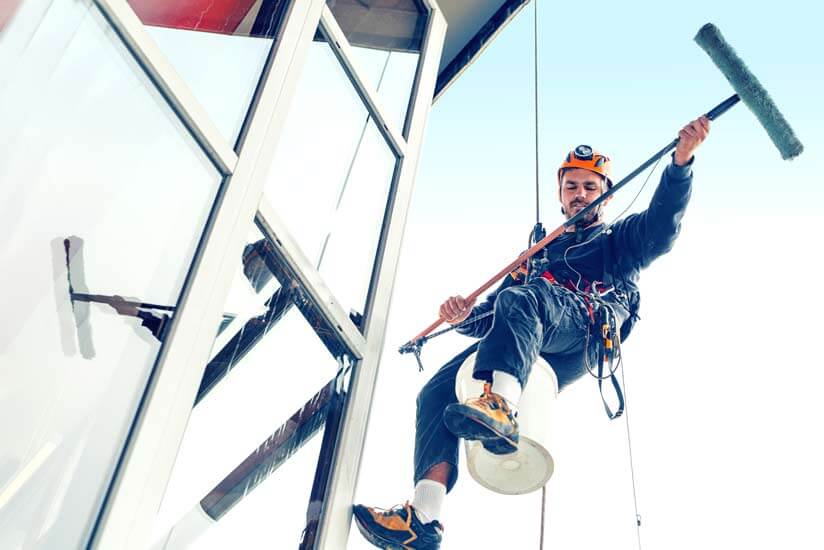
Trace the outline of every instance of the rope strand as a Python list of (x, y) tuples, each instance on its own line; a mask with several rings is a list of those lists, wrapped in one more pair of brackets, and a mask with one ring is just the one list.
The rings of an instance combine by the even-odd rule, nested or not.
[[(534, 0), (533, 35), (533, 43), (534, 57), (533, 61), (534, 77), (534, 107), (535, 169), (535, 194), (536, 224), (535, 229), (538, 229), (540, 222), (540, 165), (539, 160), (540, 156), (539, 141), (539, 85), (538, 62), (538, 0)], [(544, 550), (546, 515), (546, 484), (542, 488), (540, 533), (539, 546), (539, 550)]]
[(534, 64), (534, 105), (535, 145), (535, 182), (536, 204), (536, 224), (540, 224), (540, 185), (539, 180), (540, 176), (539, 165), (539, 111), (538, 104), (539, 100), (538, 61), (538, 0), (534, 0)]
[(547, 491), (546, 488), (546, 484), (542, 488), (541, 518), (540, 533), (540, 550), (543, 550), (544, 546), (545, 527), (546, 517), (546, 495)]
[[(636, 524), (636, 529), (638, 546), (638, 550), (641, 550), (641, 534), (640, 530), (641, 522), (641, 516), (638, 510), (638, 506), (635, 474), (634, 469), (634, 461), (632, 451), (629, 417), (629, 407), (626, 405), (624, 414), (626, 425), (628, 451), (630, 466), (631, 478)], [(625, 399), (628, 403), (628, 395), (624, 372), (625, 368), (621, 368), (621, 378), (625, 396)]]

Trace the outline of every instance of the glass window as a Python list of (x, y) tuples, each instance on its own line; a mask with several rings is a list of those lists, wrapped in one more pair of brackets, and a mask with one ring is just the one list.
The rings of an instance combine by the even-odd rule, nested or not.
[[(244, 249), (227, 302), (227, 309), (213, 347), (210, 360), (206, 367), (196, 402), (200, 402), (238, 363), (248, 364), (257, 360), (271, 342), (260, 343), (272, 328), (283, 320), (285, 326), (291, 326), (299, 317), (291, 309), (295, 305), (332, 357), (338, 358), (347, 354), (347, 350), (335, 327), (327, 323), (319, 309), (300, 286), (296, 275), (279, 256), (277, 250), (255, 225), (249, 235), (249, 242)], [(313, 334), (298, 323), (298, 332), (307, 335)], [(321, 376), (316, 380), (323, 380), (330, 373), (320, 370)], [(317, 358), (326, 357), (321, 354)]]
[(135, 414), (221, 180), (219, 176), (95, 8), (86, 3), (27, 0), (4, 30), (0, 44), (0, 121), (0, 251), (4, 292), (0, 335), (0, 449), (0, 548), (83, 548)]
[(327, 0), (328, 6), (352, 46), (361, 46), (373, 49), (415, 52), (420, 52), (425, 30), (427, 8), (418, 0)]
[(214, 1), (210, 0), (186, 0), (182, 2), (171, 2), (163, 0), (127, 0), (146, 27), (150, 34), (184, 80), (227, 140), (234, 143), (237, 139), (288, 3), (286, 0), (261, 1), (243, 0)]
[[(154, 532), (155, 541), (163, 537), (194, 508), (200, 506), (214, 521), (208, 522), (192, 548), (253, 547), (244, 542), (265, 540), (268, 546), (277, 548), (296, 547), (304, 528), (320, 442), (317, 433), (323, 426), (333, 395), (343, 387), (343, 379), (351, 363), (348, 353), (330, 335), (336, 333), (323, 319), (258, 228), (254, 227), (238, 264), (238, 272), (228, 301), (225, 318), (231, 320), (221, 328), (204, 379), (200, 398), (190, 418)], [(260, 489), (245, 496), (260, 484)]]
[(367, 82), (371, 84), (380, 99), (382, 107), (387, 111), (390, 123), (394, 124), (399, 131), (403, 130), (415, 77), (419, 60), (419, 54), (413, 52), (389, 51), (374, 50), (362, 47), (353, 47), (354, 63), (365, 75)]
[(309, 259), (318, 266), (329, 288), (343, 306), (362, 313), (387, 200), (396, 164), (396, 159), (326, 42), (314, 42), (311, 46), (265, 187), (266, 195)]
[(355, 58), (353, 62), (380, 98), (382, 104), (389, 113), (390, 120), (399, 130), (403, 130), (426, 27), (428, 10), (418, 0), (328, 0), (329, 8), (350, 44)]

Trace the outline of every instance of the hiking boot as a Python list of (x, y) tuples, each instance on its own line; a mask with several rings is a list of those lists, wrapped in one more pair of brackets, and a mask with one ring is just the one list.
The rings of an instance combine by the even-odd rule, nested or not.
[(499, 395), (491, 392), (491, 384), (485, 383), (482, 396), (468, 400), (462, 404), (449, 404), (444, 411), (443, 418), (448, 429), (457, 437), (469, 440), (480, 440), (486, 449), (495, 454), (508, 454), (517, 451), (518, 433), (518, 425), (513, 412), (504, 399)]
[(388, 550), (438, 550), (442, 539), (443, 527), (437, 520), (424, 524), (420, 521), (412, 506), (408, 503), (386, 510), (358, 505), (354, 505), (353, 512), (357, 526), (362, 535), (371, 543), (380, 548)]

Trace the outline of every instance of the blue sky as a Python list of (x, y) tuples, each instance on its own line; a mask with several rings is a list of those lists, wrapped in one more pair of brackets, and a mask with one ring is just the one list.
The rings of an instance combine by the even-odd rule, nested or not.
[[(616, 173), (625, 174), (669, 140), (683, 123), (706, 111), (733, 93), (719, 70), (692, 39), (702, 24), (713, 21), (768, 90), (810, 151), (821, 143), (823, 110), (815, 98), (824, 78), (824, 63), (819, 56), (824, 51), (816, 23), (822, 9), (809, 1), (742, 11), (721, 3), (695, 2), (681, 16), (666, 13), (653, 3), (589, 3), (585, 14), (566, 12), (554, 3), (542, 2), (540, 6), (540, 127), (542, 175), (550, 187), (559, 158), (577, 143), (589, 143), (613, 156)], [(465, 201), (477, 198), (480, 212), (490, 207), (486, 192), (500, 197), (502, 187), (530, 212), (533, 147), (532, 90), (532, 8), (530, 4), (436, 105), (428, 134), (416, 201), (420, 210), (433, 217), (441, 213), (429, 203), (443, 203), (447, 197)], [(809, 154), (790, 165), (782, 162), (752, 114), (742, 104), (717, 121), (710, 146), (701, 151), (701, 168), (724, 179), (723, 196), (731, 197), (746, 189), (750, 194), (746, 207), (766, 210), (773, 205), (772, 195), (758, 184), (758, 177), (803, 174)], [(823, 192), (811, 173), (801, 180), (804, 191), (821, 198)], [(438, 198), (428, 196), (429, 181), (433, 181)], [(740, 161), (725, 163), (728, 155)]]

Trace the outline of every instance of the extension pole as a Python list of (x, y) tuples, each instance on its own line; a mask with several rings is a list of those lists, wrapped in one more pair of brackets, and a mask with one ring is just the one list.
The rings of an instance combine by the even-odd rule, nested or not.
[[(573, 227), (587, 215), (638, 175), (677, 146), (679, 138), (675, 139), (660, 150), (612, 187), (605, 192), (577, 214), (572, 217), (520, 255), (488, 280), (465, 299), (470, 302), (474, 300), (493, 285), (497, 281), (524, 263), (571, 227)], [(741, 100), (737, 93), (719, 104), (705, 115), (710, 120), (715, 120)], [(426, 336), (443, 323), (444, 319), (440, 316), (438, 319), (404, 345), (401, 349), (407, 348)]]

